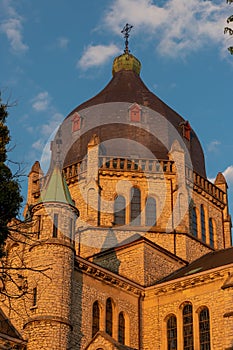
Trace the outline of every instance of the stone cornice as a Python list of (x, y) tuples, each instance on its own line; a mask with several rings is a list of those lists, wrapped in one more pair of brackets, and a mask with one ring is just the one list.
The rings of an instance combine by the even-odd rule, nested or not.
[(40, 247), (44, 245), (52, 245), (63, 246), (71, 249), (75, 254), (75, 249), (72, 243), (68, 242), (65, 242), (64, 240), (57, 238), (50, 238), (45, 240), (41, 240), (37, 242), (36, 242), (30, 246), (29, 251), (37, 247)]
[(179, 291), (202, 285), (203, 284), (210, 283), (216, 280), (222, 279), (227, 276), (227, 271), (225, 270), (228, 270), (233, 267), (233, 264), (223, 266), (213, 269), (206, 271), (190, 275), (186, 275), (180, 278), (169, 281), (164, 282), (147, 288), (147, 291), (152, 293), (156, 295), (161, 295), (170, 293), (174, 293), (175, 291)]
[(71, 328), (71, 331), (73, 328), (69, 320), (63, 317), (54, 316), (50, 315), (37, 315), (33, 317), (30, 317), (26, 323), (25, 323), (23, 327), (24, 329), (28, 326), (27, 325), (33, 322), (39, 322), (48, 321), (65, 324), (66, 325)]
[(137, 296), (144, 295), (144, 288), (138, 284), (114, 273), (103, 268), (80, 257), (76, 257), (75, 264), (76, 269), (77, 269), (83, 272), (88, 275), (93, 276), (94, 278), (104, 282), (105, 283), (115, 286), (129, 293), (137, 295)]

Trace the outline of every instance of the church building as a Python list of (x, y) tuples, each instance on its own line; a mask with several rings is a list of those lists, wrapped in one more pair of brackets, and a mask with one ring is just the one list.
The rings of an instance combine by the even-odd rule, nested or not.
[(59, 350), (233, 350), (233, 252), (226, 180), (219, 171), (213, 184), (207, 179), (203, 149), (192, 126), (192, 121), (182, 117), (149, 90), (140, 77), (141, 63), (129, 50), (127, 44), (124, 53), (114, 59), (111, 80), (101, 92), (71, 111), (60, 126), (51, 144), (51, 161), (48, 173), (44, 175), (38, 161), (34, 163), (28, 177), (28, 193), (23, 222), (15, 221), (12, 225), (17, 227), (14, 240), (9, 240), (6, 245), (5, 265), (12, 269), (1, 288), (0, 301), (0, 349)]

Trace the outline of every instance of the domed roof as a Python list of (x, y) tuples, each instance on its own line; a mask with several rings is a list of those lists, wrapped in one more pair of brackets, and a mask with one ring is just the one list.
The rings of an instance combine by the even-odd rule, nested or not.
[[(77, 107), (68, 115), (65, 121), (71, 119), (77, 112), (84, 118), (91, 118), (88, 111), (94, 106), (118, 103), (127, 103), (127, 106), (135, 103), (143, 108), (148, 108), (165, 118), (167, 122), (171, 123), (182, 138), (189, 152), (194, 170), (202, 176), (206, 177), (204, 156), (202, 148), (198, 139), (195, 133), (191, 128), (188, 122), (148, 89), (139, 76), (141, 64), (137, 58), (127, 52), (114, 59), (112, 72), (113, 76), (111, 80), (104, 89), (95, 96)], [(72, 145), (65, 158), (64, 166), (68, 166), (77, 161), (85, 154), (79, 154), (79, 149), (85, 149), (92, 135), (89, 132), (85, 138), (85, 135)], [(107, 131), (106, 126), (96, 127), (93, 132), (99, 135), (101, 142), (114, 136), (113, 125), (109, 126)], [(157, 156), (167, 158), (168, 150), (162, 150), (161, 144), (151, 141), (154, 146), (152, 152)], [(121, 129), (124, 135), (128, 134), (132, 134), (133, 125), (123, 126), (117, 125), (117, 133)], [(190, 130), (190, 139), (184, 137), (184, 127), (186, 124)], [(147, 123), (148, 130), (153, 123)], [(157, 147), (157, 151), (153, 152), (155, 147)]]

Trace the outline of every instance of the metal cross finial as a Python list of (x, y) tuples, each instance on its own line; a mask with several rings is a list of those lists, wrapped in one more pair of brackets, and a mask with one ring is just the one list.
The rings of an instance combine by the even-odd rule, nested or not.
[(128, 48), (128, 43), (129, 33), (133, 27), (133, 26), (127, 23), (124, 27), (122, 31), (121, 32), (123, 35), (124, 33), (125, 43), (125, 48), (124, 52), (127, 53), (129, 53), (130, 52)]

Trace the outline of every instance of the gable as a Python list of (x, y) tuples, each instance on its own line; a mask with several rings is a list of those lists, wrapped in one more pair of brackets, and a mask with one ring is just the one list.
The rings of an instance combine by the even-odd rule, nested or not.
[(148, 286), (152, 285), (161, 279), (182, 267), (186, 266), (186, 262), (145, 238), (141, 237), (140, 239), (120, 247), (117, 247), (95, 255), (90, 259), (95, 263), (111, 271), (129, 279), (143, 286)]
[(136, 349), (123, 345), (114, 340), (113, 338), (104, 332), (100, 331), (93, 337), (93, 338), (86, 348), (84, 349), (87, 350), (136, 350)]

